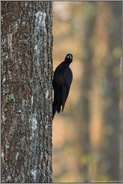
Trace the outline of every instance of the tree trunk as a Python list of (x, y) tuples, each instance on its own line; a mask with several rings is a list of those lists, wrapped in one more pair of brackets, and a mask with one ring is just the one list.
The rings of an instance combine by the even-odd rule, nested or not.
[[(98, 10), (96, 21), (95, 30), (95, 42), (98, 44), (94, 46), (94, 51), (93, 66), (95, 69), (95, 73), (94, 71), (92, 79), (92, 83), (93, 89), (92, 87), (91, 105), (90, 103), (91, 111), (90, 134), (91, 146), (93, 157), (90, 167), (90, 177), (91, 181), (120, 181), (120, 144), (119, 146), (120, 140), (120, 111), (119, 106), (120, 84), (120, 56), (119, 51), (121, 48), (121, 14), (122, 16), (121, 2), (96, 2), (96, 6)], [(96, 46), (99, 45), (99, 47)]]
[[(79, 141), (79, 147), (81, 147), (81, 149), (79, 157), (79, 164), (80, 170), (82, 177), (83, 182), (88, 182), (90, 181), (89, 176), (89, 167), (90, 161), (90, 139), (89, 135), (90, 117), (90, 92), (92, 87), (91, 84), (93, 69), (92, 61), (93, 55), (93, 49), (91, 43), (92, 38), (93, 40), (93, 31), (95, 24), (95, 14), (91, 15), (90, 10), (89, 8), (93, 9), (96, 7), (95, 6), (94, 2), (91, 3), (85, 2), (83, 10), (82, 9), (83, 13), (82, 24), (83, 30), (81, 38), (84, 38), (82, 39), (81, 40), (82, 54), (81, 59), (83, 66), (82, 80), (81, 84), (80, 89), (82, 92), (80, 103), (79, 107), (81, 108), (81, 114), (79, 122), (80, 122), (79, 127), (79, 131), (78, 135)], [(80, 162), (81, 159), (81, 164)]]
[(21, 2), (13, 1), (2, 1), (2, 21), (1, 25), (2, 29), (2, 126), (1, 124), (2, 131), (1, 135), (2, 141), (1, 149), (2, 163), (1, 177), (3, 182), (16, 183), (47, 183), (52, 181), (52, 97), (52, 31), (52, 2), (42, 1), (19, 1)]

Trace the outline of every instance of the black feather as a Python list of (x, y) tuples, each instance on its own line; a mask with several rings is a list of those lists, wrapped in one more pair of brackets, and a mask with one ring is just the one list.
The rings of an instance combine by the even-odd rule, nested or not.
[(69, 67), (70, 63), (72, 62), (73, 58), (72, 54), (67, 54), (64, 61), (59, 65), (58, 66), (56, 69), (54, 73), (53, 80), (54, 97), (53, 106), (53, 118), (57, 110), (58, 114), (61, 110), (61, 107), (63, 112), (65, 105), (65, 103), (66, 101), (69, 93), (70, 87), (72, 82), (73, 76), (71, 69)]

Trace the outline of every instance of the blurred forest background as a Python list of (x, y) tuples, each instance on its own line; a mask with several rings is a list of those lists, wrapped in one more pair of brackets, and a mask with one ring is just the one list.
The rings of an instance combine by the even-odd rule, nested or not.
[(54, 2), (53, 19), (54, 49), (53, 47), (53, 64), (54, 69), (65, 57), (66, 53), (72, 53), (74, 57), (74, 60), (71, 66), (74, 78), (68, 99), (65, 108), (64, 112), (55, 116), (53, 124), (53, 162), (54, 182), (71, 182), (106, 181), (121, 181), (122, 156), (121, 125), (120, 109), (121, 105), (121, 94), (120, 79), (121, 77), (120, 66), (122, 31), (122, 1), (110, 2)]

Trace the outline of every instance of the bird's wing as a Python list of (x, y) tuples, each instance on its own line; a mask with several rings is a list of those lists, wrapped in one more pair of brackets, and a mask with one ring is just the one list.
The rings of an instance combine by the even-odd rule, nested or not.
[(65, 104), (69, 91), (69, 90), (68, 86), (62, 86), (62, 112), (64, 109)]
[(66, 71), (68, 70), (66, 70), (64, 74), (64, 83), (62, 85), (62, 112), (64, 110), (65, 104), (66, 101), (68, 96), (71, 84), (72, 80), (72, 74), (71, 70)]

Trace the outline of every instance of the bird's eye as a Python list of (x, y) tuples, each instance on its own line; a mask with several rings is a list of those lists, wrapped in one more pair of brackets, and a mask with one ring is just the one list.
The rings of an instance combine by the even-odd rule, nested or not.
[(68, 55), (67, 57), (68, 59), (72, 59), (72, 55)]

